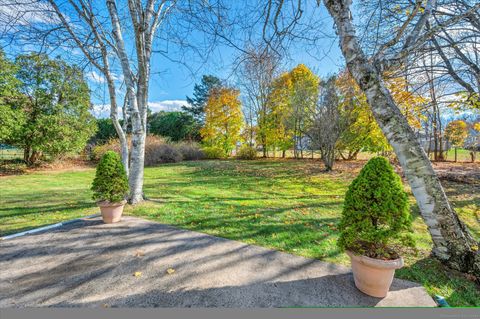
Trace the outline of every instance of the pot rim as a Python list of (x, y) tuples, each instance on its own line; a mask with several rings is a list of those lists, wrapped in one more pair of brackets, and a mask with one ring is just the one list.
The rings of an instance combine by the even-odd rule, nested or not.
[(104, 200), (100, 201), (98, 201), (96, 202), (97, 206), (102, 207), (116, 207), (125, 205), (128, 202), (125, 200), (123, 200), (119, 202), (111, 202)]
[(377, 259), (369, 257), (363, 255), (359, 255), (352, 252), (353, 251), (346, 250), (346, 253), (351, 259), (370, 267), (382, 269), (399, 269), (403, 267), (404, 266), (404, 262), (402, 257), (397, 258), (399, 259), (389, 260), (385, 260)]

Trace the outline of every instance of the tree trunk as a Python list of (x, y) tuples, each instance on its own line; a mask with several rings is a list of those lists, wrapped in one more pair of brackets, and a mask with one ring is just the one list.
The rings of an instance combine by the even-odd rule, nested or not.
[(322, 159), (325, 166), (325, 171), (332, 171), (333, 167), (334, 159), (334, 148), (329, 146), (327, 146), (323, 152), (322, 150)]
[[(445, 161), (446, 159), (445, 153), (443, 147), (443, 141), (441, 127), (440, 128), (439, 133), (440, 131), (439, 142), (439, 158), (441, 161)], [(440, 124), (441, 126), (441, 123)]]
[[(102, 52), (103, 56), (103, 60), (105, 67), (104, 73), (107, 81), (109, 93), (110, 101), (110, 117), (120, 141), (122, 163), (125, 169), (127, 177), (129, 176), (129, 156), (128, 141), (124, 130), (120, 124), (118, 117), (117, 104), (116, 99), (115, 86), (113, 78), (110, 70), (107, 52)], [(125, 127), (127, 126), (126, 122), (127, 118), (123, 118)], [(122, 108), (126, 108), (125, 104)]]
[[(151, 51), (148, 45), (152, 39), (146, 33), (145, 28), (135, 28), (135, 43), (137, 51), (137, 74), (135, 76), (131, 68), (124, 42), (117, 9), (116, 4), (114, 0), (107, 0), (106, 3), (110, 16), (116, 48), (116, 53), (120, 61), (124, 77), (129, 106), (132, 129), (132, 141), (129, 173), (129, 184), (130, 190), (129, 201), (132, 205), (143, 201), (144, 158), (146, 133), (148, 84), (150, 66), (149, 64)], [(136, 7), (129, 7), (131, 16), (135, 15)]]
[(28, 159), (28, 166), (32, 166), (36, 164), (39, 160), (42, 154), (42, 152), (35, 150), (33, 150), (30, 155)]
[(434, 244), (433, 251), (434, 255), (444, 263), (454, 269), (475, 274), (480, 274), (480, 254), (478, 250), (478, 244), (473, 238), (464, 224), (460, 220), (450, 204), (435, 172), (424, 150), (415, 136), (413, 131), (395, 103), (382, 78), (381, 74), (366, 57), (358, 42), (352, 20), (352, 15), (350, 10), (351, 0), (323, 0), (333, 19), (340, 39), (340, 46), (350, 72), (365, 94), (374, 116), (382, 131), (393, 148), (419, 206), (421, 214), (429, 230)]
[(25, 146), (24, 149), (23, 159), (26, 164), (29, 165), (30, 149), (31, 149), (30, 146)]
[(136, 204), (143, 201), (143, 191), (144, 169), (144, 160), (145, 140), (146, 136), (144, 131), (142, 129), (138, 129), (138, 122), (134, 124), (132, 120), (132, 125), (134, 125), (137, 127), (133, 127), (132, 142), (131, 154), (130, 163), (130, 170), (129, 183), (130, 191), (129, 202), (132, 204)]
[(303, 137), (304, 136), (300, 135), (299, 145), (300, 149), (300, 156), (303, 160), (303, 144), (302, 139), (303, 141)]
[[(430, 132), (428, 135), (428, 140), (427, 144), (428, 143), (427, 152), (427, 156), (430, 160), (431, 156), (430, 158), (431, 151), (432, 135)], [(428, 123), (426, 126), (427, 130), (428, 128)]]
[(434, 127), (434, 161), (438, 161), (439, 160), (438, 151), (438, 134), (436, 124), (435, 122)]

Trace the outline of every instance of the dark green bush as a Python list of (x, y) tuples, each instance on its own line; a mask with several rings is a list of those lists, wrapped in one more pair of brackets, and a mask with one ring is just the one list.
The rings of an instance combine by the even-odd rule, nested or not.
[(359, 254), (374, 258), (385, 259), (394, 259), (399, 257), (399, 251), (407, 247), (415, 247), (411, 234), (411, 216), (409, 210), (408, 199), (399, 176), (394, 171), (387, 159), (383, 157), (377, 157), (371, 159), (363, 168), (357, 177), (353, 180), (346, 193), (341, 222), (339, 226), (341, 233), (338, 244), (342, 250), (349, 250)]
[(243, 145), (239, 150), (236, 156), (238, 159), (247, 160), (252, 160), (256, 158), (257, 156), (257, 152), (255, 148), (251, 146), (247, 145)]
[(107, 151), (102, 157), (96, 169), (96, 175), (93, 182), (91, 190), (94, 192), (93, 199), (99, 201), (120, 202), (126, 198), (129, 189), (127, 176), (119, 155), (113, 151)]

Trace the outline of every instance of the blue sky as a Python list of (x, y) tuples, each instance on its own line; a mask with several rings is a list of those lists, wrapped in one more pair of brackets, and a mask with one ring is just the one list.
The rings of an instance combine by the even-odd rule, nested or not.
[[(162, 72), (161, 73), (152, 75), (150, 91), (150, 101), (173, 100), (184, 100), (186, 95), (191, 96), (194, 84), (200, 80), (203, 74), (211, 74), (223, 79), (234, 80), (232, 72), (233, 66), (233, 60), (236, 53), (235, 50), (227, 47), (219, 47), (218, 53), (221, 57), (212, 57), (200, 70), (197, 74), (192, 74), (186, 67), (181, 64), (172, 62), (158, 56), (153, 57), (152, 64), (152, 73)], [(300, 63), (305, 64), (321, 76), (325, 76), (339, 70), (343, 65), (343, 58), (340, 53), (337, 43), (330, 43), (326, 41), (322, 46), (328, 54), (317, 59), (304, 52), (292, 53), (292, 56), (287, 63), (286, 68), (290, 68)], [(196, 70), (196, 65), (192, 67)]]
[[(191, 96), (194, 84), (199, 81), (204, 74), (212, 74), (233, 84), (235, 80), (232, 72), (234, 65), (234, 59), (240, 52), (234, 48), (219, 44), (207, 60), (201, 60), (192, 55), (187, 58), (187, 65), (170, 61), (184, 59), (181, 52), (170, 50), (170, 60), (157, 53), (152, 56), (152, 72), (149, 101), (152, 111), (167, 110), (177, 110), (184, 103), (187, 95)], [(333, 22), (323, 6), (318, 9), (307, 8), (306, 10), (322, 21), (322, 26), (318, 33), (330, 34), (316, 46), (316, 52), (306, 52), (307, 48), (301, 45), (291, 46), (288, 59), (285, 64), (285, 70), (289, 69), (300, 63), (305, 64), (320, 76), (326, 76), (339, 70), (343, 66), (343, 62), (338, 45), (333, 35)], [(109, 101), (104, 80), (94, 68), (88, 66), (85, 70), (86, 77), (92, 90), (92, 103), (96, 106), (94, 114), (98, 117), (108, 117), (108, 105)], [(5, 47), (5, 51), (12, 56), (16, 54), (34, 51), (38, 49), (34, 44), (28, 44), (15, 47)], [(66, 60), (73, 61), (81, 60), (82, 54), (79, 48), (60, 53)], [(35, 23), (48, 21), (48, 17), (42, 17), (37, 14), (23, 15), (24, 23)], [(15, 10), (19, 10), (19, 6), (0, 6), (0, 14), (15, 14)], [(113, 70), (120, 85), (122, 77), (120, 69)], [(133, 43), (126, 33), (127, 48), (133, 48)], [(231, 2), (232, 9), (242, 10), (238, 3)], [(199, 36), (197, 40), (193, 34), (191, 41), (202, 41)], [(312, 55), (318, 56), (314, 59)]]
[[(192, 96), (194, 84), (199, 82), (203, 74), (210, 74), (234, 83), (235, 79), (232, 71), (235, 65), (234, 61), (240, 52), (230, 46), (219, 45), (206, 61), (196, 61), (194, 57), (188, 61), (188, 67), (181, 63), (173, 62), (158, 54), (152, 57), (152, 74), (149, 100), (153, 111), (166, 110), (177, 110), (186, 103), (186, 96)], [(289, 53), (290, 57), (286, 60), (285, 70), (289, 69), (300, 63), (305, 64), (321, 77), (337, 72), (345, 65), (336, 39), (333, 35), (333, 23), (323, 7), (320, 12), (324, 19), (323, 32), (332, 34), (332, 36), (321, 41), (316, 51), (317, 57), (312, 57), (313, 53), (306, 52), (303, 46), (292, 46)], [(108, 104), (108, 96), (103, 93), (103, 88), (100, 94), (94, 94), (93, 99), (95, 104), (99, 105)], [(108, 116), (108, 106), (101, 112), (95, 115), (101, 117)], [(171, 59), (175, 60), (177, 58), (174, 54)], [(91, 81), (92, 87), (96, 84)]]

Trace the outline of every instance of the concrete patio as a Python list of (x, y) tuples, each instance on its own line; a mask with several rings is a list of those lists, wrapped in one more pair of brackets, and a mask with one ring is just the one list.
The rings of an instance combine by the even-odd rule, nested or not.
[(172, 227), (132, 217), (124, 217), (122, 222), (115, 224), (103, 224), (100, 218), (84, 219), (56, 229), (6, 240), (0, 241), (0, 307), (186, 307), (300, 307), (389, 306), (431, 307), (436, 305), (421, 285), (404, 280), (394, 279), (390, 294), (384, 299), (370, 297), (355, 289), (352, 275), (349, 268), (216, 237)]

